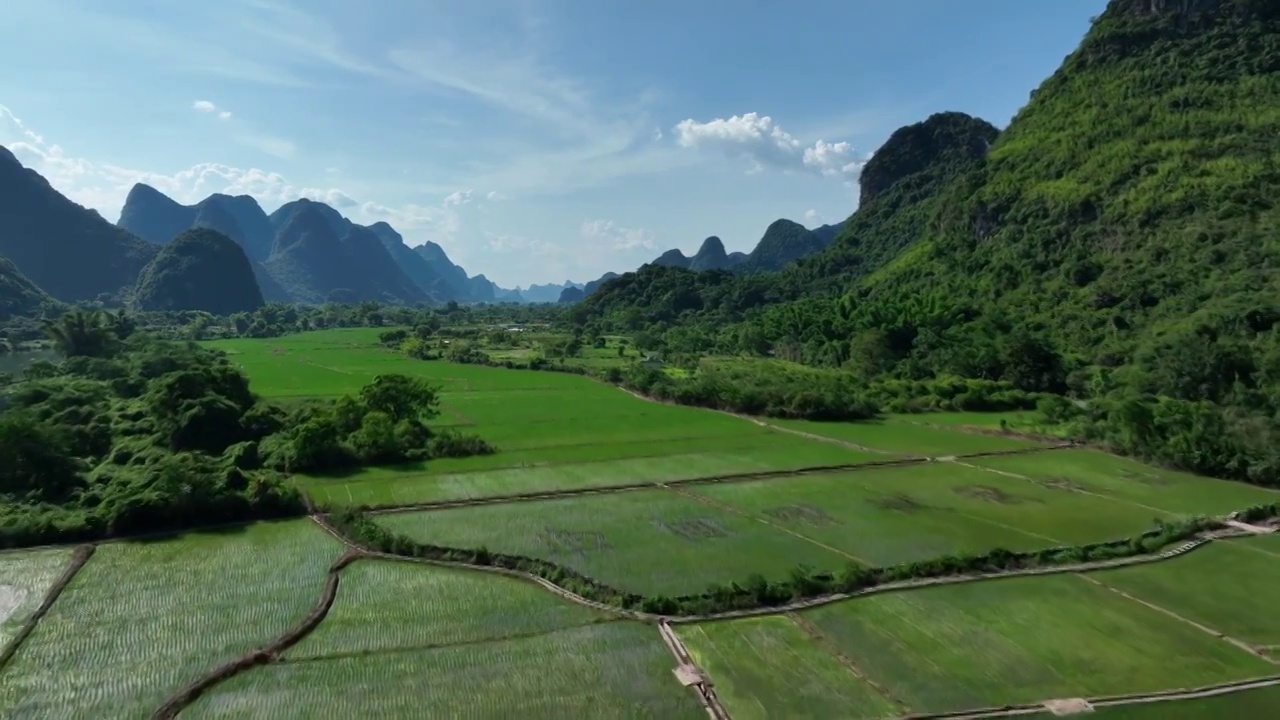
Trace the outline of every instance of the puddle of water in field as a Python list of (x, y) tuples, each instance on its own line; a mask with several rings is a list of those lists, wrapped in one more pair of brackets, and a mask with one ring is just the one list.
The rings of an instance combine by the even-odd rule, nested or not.
[(26, 597), (27, 591), (24, 589), (7, 585), (0, 585), (0, 624), (4, 623), (9, 617), (15, 613), (22, 604)]

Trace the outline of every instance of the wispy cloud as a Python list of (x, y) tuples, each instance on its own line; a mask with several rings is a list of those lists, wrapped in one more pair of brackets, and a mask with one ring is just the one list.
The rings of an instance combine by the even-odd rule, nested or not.
[(750, 161), (752, 173), (768, 167), (789, 171), (810, 172), (828, 176), (841, 176), (850, 181), (857, 177), (866, 161), (848, 142), (829, 142), (819, 139), (809, 146), (786, 131), (769, 116), (751, 112), (726, 118), (718, 118), (705, 122), (689, 119), (681, 121), (674, 129), (678, 146), (686, 148), (713, 148), (733, 157), (745, 158)]
[(580, 231), (581, 237), (592, 245), (602, 245), (619, 251), (646, 250), (654, 250), (657, 245), (656, 240), (650, 232), (642, 228), (638, 229), (621, 227), (610, 220), (593, 220), (583, 222)]

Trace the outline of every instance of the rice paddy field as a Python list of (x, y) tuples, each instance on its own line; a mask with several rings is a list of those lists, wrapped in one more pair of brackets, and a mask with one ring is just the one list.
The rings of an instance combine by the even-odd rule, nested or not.
[(0, 674), (0, 718), (122, 718), (147, 716), (172, 693), (220, 664), (273, 640), (302, 619), (316, 602), (327, 566), (340, 554), (340, 545), (309, 520), (257, 524), (221, 532), (193, 533), (174, 540), (102, 543)]
[(30, 551), (11, 551), (0, 554), (0, 648), (5, 647), (40, 605), (49, 589), (64, 570), (71, 558), (71, 549), (46, 549)]
[[(1109, 572), (1008, 579), (871, 595), (786, 615), (681, 625), (676, 629), (692, 653), (717, 681), (717, 694), (734, 717), (769, 717), (777, 707), (810, 703), (809, 694), (821, 695), (825, 717), (875, 717), (1039, 703), (1047, 700), (1162, 691), (1278, 674), (1276, 664), (1188, 623), (1110, 591), (1094, 579), (1111, 581)], [(774, 685), (757, 676), (776, 664), (787, 664), (792, 672), (807, 676)], [(1259, 699), (1196, 701), (1219, 708), (1274, 701), (1275, 696), (1257, 690)], [(1173, 572), (1181, 564), (1195, 562), (1195, 553), (1158, 566)], [(1167, 701), (1142, 709), (1148, 713), (1181, 706)], [(1105, 717), (1129, 717), (1129, 707), (1110, 709)], [(1280, 585), (1280, 579), (1271, 571), (1271, 593)], [(843, 689), (840, 694), (824, 689), (832, 683)], [(1271, 613), (1271, 629), (1280, 626)], [(1213, 594), (1201, 584), (1200, 593)]]
[[(245, 371), (255, 392), (286, 405), (354, 393), (381, 372), (423, 376), (442, 388), (442, 415), (432, 423), (475, 433), (499, 447), (496, 455), (295, 478), (321, 504), (385, 506), (376, 523), (423, 542), (504, 552), (550, 560), (623, 590), (649, 595), (683, 595), (760, 576), (781, 580), (799, 565), (835, 571), (851, 564), (880, 566), (994, 549), (1027, 550), (1129, 537), (1163, 521), (1280, 501), (1280, 492), (1155, 468), (1087, 448), (1064, 449), (999, 431), (1033, 423), (1026, 413), (891, 416), (875, 423), (818, 423), (750, 418), (649, 402), (585, 377), (414, 360), (376, 345), (378, 329), (350, 329), (261, 340), (217, 341)], [(1106, 571), (991, 580), (870, 594), (803, 610), (716, 621), (673, 621), (673, 627), (732, 718), (879, 718), (1193, 687), (1280, 674), (1280, 533), (1213, 542), (1176, 559)], [(337, 572), (337, 593), (318, 625), (283, 653), (215, 684), (180, 713), (184, 719), (473, 718), (706, 718), (699, 696), (673, 673), (677, 662), (655, 625), (572, 602), (535, 583), (493, 573), (407, 561), (361, 558)], [(142, 541), (103, 542), (7, 662), (0, 660), (0, 717), (39, 720), (145, 719), (176, 691), (222, 664), (275, 642), (315, 608), (341, 544), (310, 520), (294, 520)], [(0, 648), (16, 636), (68, 565), (72, 548), (0, 552)], [(1279, 685), (1208, 698), (1096, 708), (1095, 717), (1122, 720), (1280, 716)], [(495, 496), (587, 490), (593, 492), (528, 499)], [(588, 359), (611, 363), (612, 345)]]

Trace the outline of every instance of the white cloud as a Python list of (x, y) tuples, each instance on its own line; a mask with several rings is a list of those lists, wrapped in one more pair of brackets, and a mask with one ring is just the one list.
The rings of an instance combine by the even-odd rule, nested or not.
[(656, 246), (656, 240), (650, 232), (644, 229), (632, 229), (619, 226), (612, 221), (606, 220), (584, 221), (581, 227), (581, 237), (592, 244), (605, 245), (617, 250), (628, 251), (640, 249), (653, 250)]
[(815, 209), (809, 209), (804, 214), (804, 219), (809, 223), (820, 223), (823, 216)]
[(468, 204), (473, 200), (473, 190), (468, 189), (456, 191), (446, 196), (443, 202), (443, 206), (447, 208), (460, 206)]
[(718, 118), (703, 123), (689, 118), (674, 126), (677, 144), (685, 149), (714, 148), (732, 157), (745, 158), (752, 163), (751, 171), (756, 172), (766, 167), (789, 171), (810, 172), (826, 176), (839, 176), (849, 179), (856, 178), (866, 160), (857, 156), (853, 147), (847, 142), (830, 143), (820, 139), (809, 146), (786, 131), (770, 117), (751, 112), (726, 119)]
[(508, 199), (507, 196), (495, 190), (486, 194), (486, 199), (492, 202), (502, 201)]
[(491, 251), (502, 253), (511, 253), (528, 254), (540, 257), (555, 256), (562, 254), (564, 250), (561, 246), (539, 239), (515, 235), (501, 235), (486, 233), (486, 244)]
[(198, 112), (206, 114), (212, 114), (216, 113), (217, 118), (224, 121), (229, 120), (234, 116), (231, 111), (221, 108), (213, 102), (206, 100), (197, 100), (192, 103), (191, 108)]
[[(430, 231), (432, 238), (446, 243), (455, 239), (461, 227), (461, 219), (447, 198), (437, 206), (408, 205), (395, 209), (370, 201), (361, 201), (343, 189), (297, 186), (278, 173), (256, 168), (239, 168), (216, 163), (202, 163), (170, 175), (127, 168), (69, 156), (63, 149), (29, 128), (5, 106), (0, 105), (0, 145), (7, 147), (22, 163), (47, 179), (57, 190), (78, 203), (96, 209), (106, 217), (115, 218), (133, 184), (146, 183), (181, 203), (195, 203), (213, 193), (253, 196), (269, 211), (285, 203), (304, 198), (320, 201), (353, 214), (353, 219), (366, 222), (386, 220), (402, 231)], [(467, 191), (451, 194), (448, 198), (470, 196)]]

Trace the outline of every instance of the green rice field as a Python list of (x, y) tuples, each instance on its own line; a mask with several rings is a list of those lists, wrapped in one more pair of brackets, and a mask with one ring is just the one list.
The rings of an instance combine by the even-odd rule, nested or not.
[(777, 615), (726, 622), (714, 622), (680, 627), (678, 633), (694, 660), (713, 679), (717, 696), (735, 718), (760, 718), (790, 717), (814, 719), (893, 716), (900, 708), (840, 662), (836, 655), (818, 646), (789, 615)]
[(292, 660), (367, 653), (415, 650), (541, 634), (615, 619), (600, 612), (562, 600), (534, 584), (494, 574), (449, 569), (415, 563), (363, 559), (342, 569), (337, 599), (320, 626), (285, 654)]
[[(624, 591), (652, 597), (702, 593), (711, 586), (785, 579), (799, 566), (836, 572), (850, 564), (882, 566), (996, 549), (1029, 550), (1126, 538), (1164, 522), (1279, 501), (1280, 492), (1157, 468), (1088, 448), (1063, 449), (997, 432), (1002, 427), (1030, 427), (1031, 413), (935, 413), (853, 424), (748, 419), (702, 409), (654, 403), (582, 376), (415, 360), (377, 346), (378, 328), (319, 331), (276, 339), (214, 341), (247, 373), (254, 392), (288, 406), (355, 392), (379, 374), (403, 372), (441, 386), (441, 415), (430, 424), (476, 434), (498, 447), (497, 454), (294, 479), (321, 504), (382, 506), (373, 521), (419, 542), (544, 558)], [(987, 580), (869, 594), (804, 610), (671, 625), (733, 718), (881, 718), (1191, 687), (1280, 674), (1280, 539), (1280, 533), (1216, 541), (1172, 560), (1103, 571)], [(336, 597), (317, 627), (281, 654), (216, 684), (182, 712), (184, 720), (379, 718), (706, 718), (697, 694), (673, 673), (677, 663), (655, 624), (572, 602), (536, 583), (491, 572), (364, 556), (339, 571)], [(230, 660), (271, 644), (311, 612), (343, 545), (307, 518), (146, 540), (103, 542), (0, 672), (0, 717), (39, 720), (147, 719), (174, 692)], [(13, 638), (67, 566), (69, 547), (0, 553), (0, 647)], [(1205, 699), (1097, 708), (1096, 717), (1115, 720), (1280, 716), (1280, 688), (1265, 688)], [(525, 500), (494, 496), (587, 489), (595, 492)], [(617, 364), (615, 345), (584, 357), (584, 364)], [(491, 500), (423, 509), (437, 501)]]
[(257, 524), (219, 532), (195, 533), (167, 540), (102, 544), (4, 669), (0, 690), (0, 718), (145, 718), (173, 692), (216, 666), (275, 639), (303, 618), (318, 599), (327, 566), (340, 554), (340, 545), (309, 520)]
[[(1145, 703), (1107, 707), (1097, 707), (1094, 712), (1086, 716), (1092, 720), (1214, 720), (1275, 717), (1280, 710), (1280, 686), (1271, 686), (1212, 697), (1162, 702)], [(1059, 716), (1046, 713), (1033, 716), (1034, 720), (1047, 720)]]
[(71, 549), (62, 548), (28, 551), (11, 551), (0, 554), (0, 649), (4, 648), (43, 601), (48, 590), (67, 567), (72, 555)]
[[(1173, 563), (1160, 563), (1098, 573), (1092, 576), (1100, 582), (1252, 645), (1280, 650), (1280, 616), (1275, 612), (1280, 606), (1280, 536), (1272, 536), (1215, 543), (1195, 551)], [(1271, 547), (1276, 554), (1268, 554)]]
[(388, 720), (415, 720), (426, 717), (507, 718), (663, 718), (695, 720), (707, 718), (693, 691), (682, 687), (671, 674), (674, 661), (652, 625), (615, 622), (571, 628), (536, 636), (411, 651), (286, 662), (253, 669), (215, 687), (182, 714), (183, 718), (205, 719), (328, 720), (332, 718), (384, 718)]
[(675, 595), (701, 592), (714, 582), (741, 581), (754, 572), (773, 578), (783, 577), (801, 561), (816, 567), (838, 569), (852, 560), (809, 540), (773, 529), (760, 522), (691, 499), (672, 490), (654, 489), (548, 500), (378, 515), (379, 524), (424, 542), (461, 547), (486, 547), (492, 551), (539, 557), (566, 565), (605, 583), (634, 592)]

